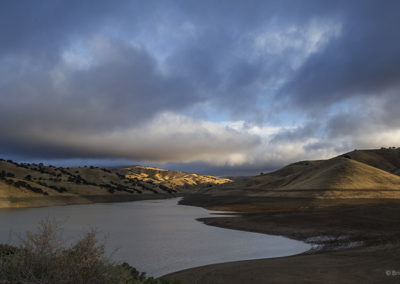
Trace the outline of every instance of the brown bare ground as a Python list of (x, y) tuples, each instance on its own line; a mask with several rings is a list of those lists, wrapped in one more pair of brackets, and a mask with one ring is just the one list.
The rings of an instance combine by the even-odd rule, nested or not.
[[(320, 206), (315, 206), (315, 201), (309, 200), (274, 200), (258, 202), (255, 212), (253, 204), (232, 204), (223, 206), (225, 210), (240, 211), (241, 215), (237, 217), (206, 218), (199, 220), (207, 224), (220, 227), (279, 235), (301, 240), (306, 240), (311, 237), (320, 236), (332, 236), (331, 240), (323, 242), (324, 249), (294, 256), (268, 259), (235, 262), (204, 266), (173, 273), (165, 276), (166, 279), (176, 279), (184, 283), (400, 283), (400, 276), (386, 275), (387, 271), (394, 272), (400, 271), (400, 200), (369, 200), (367, 204), (364, 200), (345, 200), (344, 204), (339, 200), (331, 201)], [(343, 248), (357, 242), (362, 242), (361, 247), (348, 249)]]

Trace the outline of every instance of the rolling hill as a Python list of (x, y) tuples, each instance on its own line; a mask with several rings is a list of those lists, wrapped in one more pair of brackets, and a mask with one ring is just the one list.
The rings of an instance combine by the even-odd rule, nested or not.
[(10, 161), (0, 160), (0, 207), (21, 207), (32, 206), (59, 205), (75, 203), (89, 203), (99, 201), (105, 202), (135, 199), (145, 196), (160, 194), (173, 194), (177, 192), (176, 190), (161, 188), (146, 182), (134, 179), (129, 179), (119, 174), (106, 169), (94, 167), (68, 168), (63, 168), (51, 166), (45, 166), (41, 164), (21, 164)]
[(328, 160), (303, 161), (291, 164), (274, 172), (232, 181), (227, 179), (140, 166), (114, 169), (109, 169), (94, 167), (65, 168), (35, 164), (21, 164), (10, 161), (0, 160), (0, 208), (41, 206), (101, 202), (123, 201), (171, 196), (184, 192), (226, 198), (263, 197), (329, 199), (400, 199), (400, 149), (390, 148), (373, 150), (356, 150)]
[(142, 199), (172, 197), (179, 193), (191, 191), (193, 187), (209, 185), (231, 181), (214, 177), (145, 167), (135, 167), (119, 169), (110, 169), (94, 167), (62, 168), (63, 167), (46, 166), (42, 164), (33, 164), (17, 163), (10, 160), (7, 161), (0, 159), (0, 208), (19, 207), (29, 207), (101, 202), (128, 201)]
[(398, 176), (400, 163), (400, 149), (383, 149), (381, 150), (357, 150), (328, 160), (306, 161), (294, 163), (274, 172), (244, 179), (229, 183), (201, 190), (201, 193), (216, 196), (249, 196), (254, 197), (258, 196), (269, 197), (325, 198), (400, 198), (400, 176)]
[(369, 165), (389, 172), (400, 176), (400, 148), (391, 148), (372, 149), (366, 150), (355, 150), (351, 152), (341, 155), (343, 156)]

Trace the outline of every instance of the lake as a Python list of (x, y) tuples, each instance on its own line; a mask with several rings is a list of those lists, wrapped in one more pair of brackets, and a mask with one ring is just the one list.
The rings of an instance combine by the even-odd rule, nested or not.
[(29, 230), (34, 230), (40, 221), (49, 217), (53, 217), (62, 222), (65, 238), (71, 241), (76, 240), (92, 228), (97, 228), (100, 238), (106, 236), (108, 253), (113, 252), (112, 257), (118, 261), (125, 261), (139, 270), (155, 277), (183, 269), (209, 264), (241, 260), (275, 257), (297, 254), (308, 250), (311, 246), (303, 242), (289, 239), (284, 237), (226, 229), (208, 226), (196, 220), (197, 218), (210, 217), (213, 212), (197, 207), (178, 205), (179, 198), (171, 199), (99, 204), (60, 206), (37, 208), (15, 209), (0, 209), (0, 242), (18, 243), (17, 235)]

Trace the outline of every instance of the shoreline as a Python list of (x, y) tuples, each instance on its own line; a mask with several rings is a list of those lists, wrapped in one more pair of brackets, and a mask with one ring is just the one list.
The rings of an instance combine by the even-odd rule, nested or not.
[[(182, 283), (334, 283), (352, 283), (356, 282), (369, 283), (399, 283), (400, 276), (392, 275), (387, 276), (387, 271), (400, 271), (400, 200), (383, 200), (353, 201), (347, 200), (344, 205), (333, 201), (319, 207), (315, 207), (315, 201), (284, 200), (263, 200), (257, 204), (253, 203), (244, 203), (224, 200), (226, 204), (216, 206), (218, 200), (209, 200), (189, 197), (180, 204), (193, 205), (215, 210), (222, 209), (237, 213), (230, 213), (225, 217), (210, 217), (198, 219), (205, 224), (225, 228), (255, 232), (282, 236), (314, 244), (316, 248), (297, 255), (282, 257), (239, 261), (208, 265), (179, 271), (160, 277), (171, 280), (178, 280)], [(229, 218), (229, 214), (236, 215)], [(297, 207), (292, 206), (297, 203)]]
[(48, 202), (49, 197), (45, 198), (47, 202), (41, 206), (27, 206), (18, 208), (103, 203), (175, 198), (185, 196), (178, 204), (201, 207), (219, 211), (222, 216), (196, 219), (207, 225), (230, 229), (277, 235), (306, 242), (314, 247), (300, 254), (282, 257), (238, 261), (206, 265), (174, 272), (160, 277), (171, 280), (178, 280), (182, 283), (245, 283), (249, 282), (264, 283), (353, 283), (362, 280), (363, 283), (399, 283), (400, 277), (386, 275), (387, 271), (400, 271), (400, 210), (400, 200), (346, 200), (342, 202), (331, 200), (323, 200), (268, 198), (248, 199), (227, 199), (221, 204), (218, 199), (209, 199), (192, 194), (153, 194), (138, 196), (121, 195), (105, 196), (84, 196), (83, 202), (76, 202), (75, 196), (63, 199), (61, 204)]
[(91, 195), (69, 196), (58, 196), (36, 197), (12, 198), (11, 200), (7, 198), (0, 198), (0, 205), (7, 203), (8, 206), (0, 206), (0, 210), (5, 210), (25, 208), (36, 208), (56, 206), (81, 205), (89, 204), (104, 203), (113, 203), (126, 202), (147, 200), (166, 199), (180, 197), (184, 194), (164, 194), (160, 193), (158, 194), (128, 195)]

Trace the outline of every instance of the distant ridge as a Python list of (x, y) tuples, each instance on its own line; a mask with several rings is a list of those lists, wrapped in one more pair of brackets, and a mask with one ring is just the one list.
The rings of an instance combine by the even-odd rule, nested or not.
[(136, 166), (132, 167), (129, 167), (117, 169), (116, 172), (130, 179), (135, 179), (157, 185), (164, 186), (171, 189), (184, 188), (188, 188), (196, 186), (204, 187), (231, 182), (231, 180), (226, 178), (220, 178), (212, 176), (206, 175), (201, 175), (193, 173), (189, 173), (178, 171), (168, 170), (151, 167), (141, 166)]

